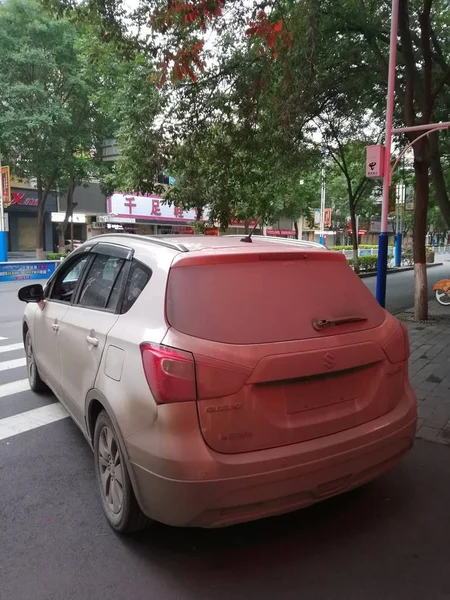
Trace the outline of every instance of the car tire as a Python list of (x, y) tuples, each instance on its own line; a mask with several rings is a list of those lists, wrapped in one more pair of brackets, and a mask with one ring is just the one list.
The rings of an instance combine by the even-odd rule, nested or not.
[(31, 335), (29, 330), (27, 332), (25, 338), (26, 366), (27, 368), (27, 374), (29, 383), (31, 390), (37, 393), (48, 391), (48, 387), (41, 378), (38, 369), (35, 358)]
[(113, 424), (106, 412), (101, 411), (96, 421), (94, 433), (94, 457), (96, 478), (103, 510), (108, 522), (113, 529), (120, 533), (132, 533), (147, 528), (151, 523), (150, 519), (143, 514), (136, 500), (117, 433)]

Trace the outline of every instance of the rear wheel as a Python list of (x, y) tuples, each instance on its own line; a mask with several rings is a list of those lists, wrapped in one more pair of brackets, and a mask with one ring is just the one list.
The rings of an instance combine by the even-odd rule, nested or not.
[(25, 339), (26, 362), (28, 379), (30, 387), (34, 392), (40, 393), (48, 390), (48, 388), (41, 378), (39, 374), (35, 358), (30, 331), (27, 331)]
[(435, 294), (437, 302), (442, 305), (446, 306), (450, 306), (450, 297), (447, 293), (442, 290), (436, 290)]
[(106, 412), (102, 411), (99, 415), (95, 425), (94, 438), (94, 452), (96, 477), (104, 513), (111, 527), (119, 533), (131, 533), (146, 528), (151, 521), (141, 512), (136, 500), (118, 439), (118, 435), (111, 421)]

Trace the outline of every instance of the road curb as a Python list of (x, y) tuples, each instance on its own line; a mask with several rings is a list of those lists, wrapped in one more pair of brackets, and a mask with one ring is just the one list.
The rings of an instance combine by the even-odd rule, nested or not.
[[(387, 274), (391, 274), (405, 272), (414, 270), (414, 266), (410, 266), (406, 267), (401, 267), (387, 270)], [(376, 272), (364, 273), (359, 274), (359, 278), (363, 279), (377, 276), (377, 272), (375, 271)], [(429, 269), (440, 266), (443, 266), (444, 263), (433, 263), (427, 265), (427, 269)]]

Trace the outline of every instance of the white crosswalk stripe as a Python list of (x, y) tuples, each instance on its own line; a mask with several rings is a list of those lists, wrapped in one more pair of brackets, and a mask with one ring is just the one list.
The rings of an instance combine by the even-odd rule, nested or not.
[(25, 391), (30, 390), (28, 379), (24, 379), (16, 381), (0, 385), (0, 398), (2, 398), (18, 393)]
[[(12, 343), (0, 344), (0, 441), (11, 438), (20, 434), (46, 425), (68, 417), (68, 413), (59, 402), (55, 402), (53, 397), (49, 394), (48, 403), (42, 406), (42, 399), (32, 392), (26, 374), (26, 361), (25, 357), (15, 358), (11, 353), (24, 352), (23, 342), (15, 343), (15, 339)], [(21, 398), (18, 394), (22, 394), (22, 402), (25, 396), (27, 409), (14, 415), (14, 402)], [(0, 342), (9, 342), (8, 338), (0, 336)], [(31, 408), (34, 398), (36, 408)], [(8, 403), (6, 415), (3, 409)], [(2, 418), (2, 406), (5, 416)], [(15, 381), (7, 381), (13, 377)], [(2, 377), (7, 377), (5, 383)], [(11, 411), (11, 400), (13, 409)]]
[(60, 403), (54, 403), (45, 406), (0, 420), (0, 440), (31, 430), (62, 419), (67, 417), (68, 413)]
[(26, 364), (26, 359), (25, 358), (21, 358), (17, 359), (0, 362), (0, 372), (21, 367), (24, 367)]
[(8, 352), (16, 351), (25, 349), (24, 348), (23, 343), (16, 343), (18, 344), (13, 344), (2, 346), (0, 346), (0, 354)]

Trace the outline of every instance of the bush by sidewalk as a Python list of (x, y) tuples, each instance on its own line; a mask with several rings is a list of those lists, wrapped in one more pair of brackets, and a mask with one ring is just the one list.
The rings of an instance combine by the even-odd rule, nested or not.
[[(375, 254), (375, 256), (365, 256), (359, 257), (359, 264), (360, 272), (376, 271), (377, 267), (377, 262), (378, 258)], [(353, 268), (354, 266), (354, 259), (347, 259), (348, 264)]]
[(69, 255), (66, 253), (49, 253), (46, 255), (46, 259), (49, 260), (61, 260), (67, 257)]

